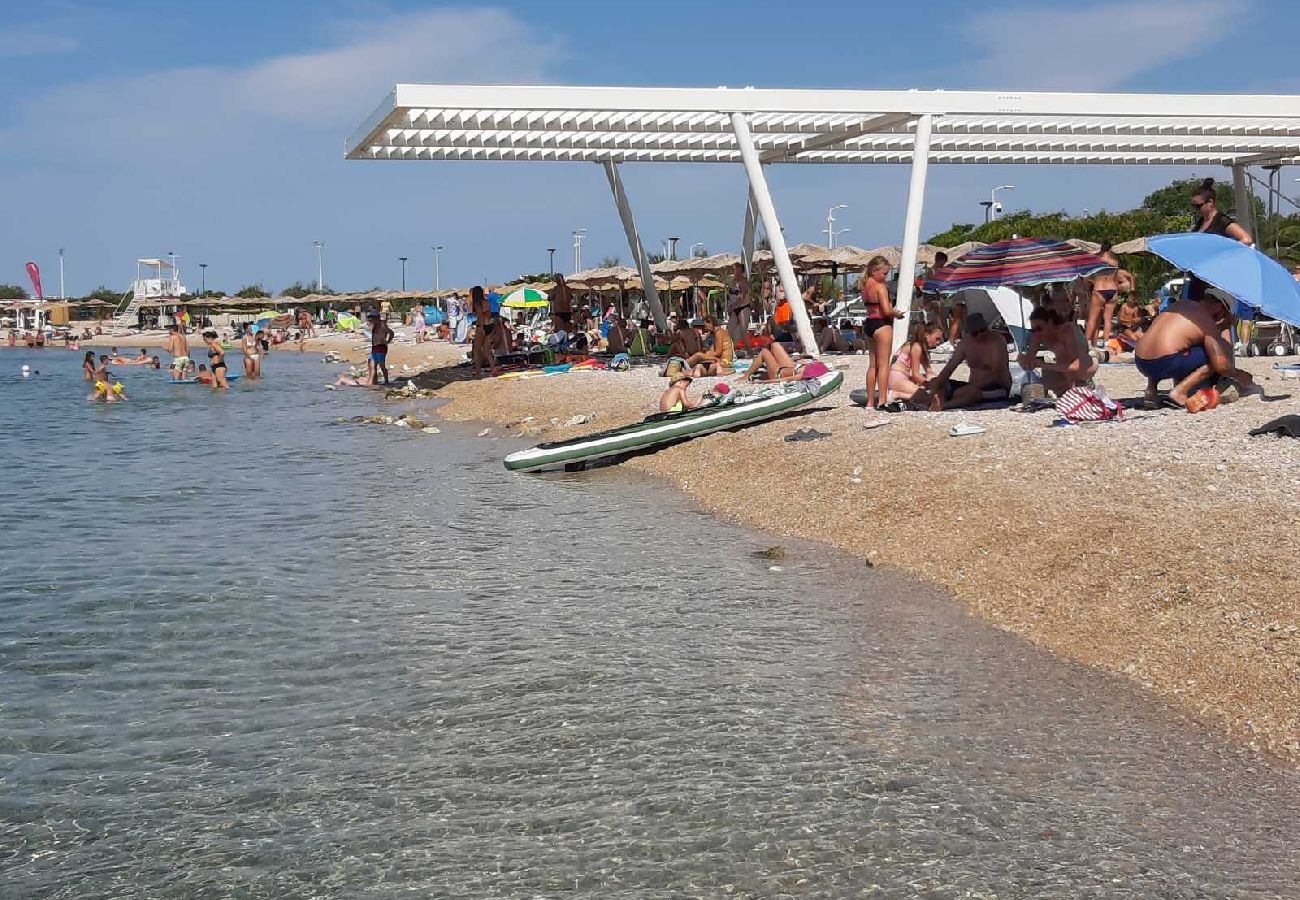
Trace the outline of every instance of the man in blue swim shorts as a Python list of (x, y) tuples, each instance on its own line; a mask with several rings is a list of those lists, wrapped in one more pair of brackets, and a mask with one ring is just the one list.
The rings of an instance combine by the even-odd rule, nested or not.
[(378, 376), (381, 371), (384, 385), (389, 384), (389, 374), (386, 362), (389, 343), (394, 339), (394, 333), (378, 312), (372, 312), (367, 316), (371, 327), (371, 350), (368, 363), (368, 371), (370, 384), (378, 384)]
[(1161, 381), (1172, 380), (1174, 385), (1168, 396), (1170, 402), (1191, 412), (1197, 412), (1217, 406), (1220, 398), (1216, 384), (1221, 378), (1230, 379), (1245, 387), (1254, 385), (1251, 376), (1235, 366), (1230, 338), (1232, 321), (1228, 300), (1216, 291), (1199, 291), (1199, 299), (1178, 300), (1158, 315), (1138, 342), (1135, 351), (1136, 367), (1147, 379), (1146, 401), (1153, 407), (1158, 401), (1158, 386)]

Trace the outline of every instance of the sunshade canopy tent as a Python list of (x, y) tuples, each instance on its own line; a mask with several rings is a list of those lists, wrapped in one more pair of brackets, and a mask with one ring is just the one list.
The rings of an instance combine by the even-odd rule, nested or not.
[[(908, 274), (915, 265), (928, 164), (1119, 164), (1233, 166), (1234, 183), (1244, 195), (1246, 165), (1291, 162), (1300, 156), (1300, 98), (1293, 96), (1187, 95), (1015, 92), (623, 88), (604, 87), (420, 85), (401, 84), (346, 142), (348, 159), (531, 161), (585, 161), (603, 164), (635, 259), (648, 283), (648, 266), (617, 169), (622, 162), (702, 162), (743, 164), (749, 179), (743, 259), (752, 257), (755, 221), (761, 219), (805, 349), (816, 351), (762, 165), (777, 163), (912, 163), (899, 267)], [(910, 308), (912, 278), (900, 278), (899, 308)], [(663, 313), (652, 288), (646, 291), (658, 320)]]

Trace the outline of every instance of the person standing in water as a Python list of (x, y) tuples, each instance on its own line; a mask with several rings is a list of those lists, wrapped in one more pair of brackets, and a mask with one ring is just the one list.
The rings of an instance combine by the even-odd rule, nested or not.
[(394, 332), (379, 312), (371, 312), (368, 317), (371, 324), (371, 350), (368, 362), (368, 372), (370, 384), (378, 384), (378, 376), (382, 371), (383, 385), (389, 385), (389, 373), (386, 363), (386, 359), (389, 343), (394, 339)]
[(163, 349), (173, 357), (170, 367), (170, 376), (173, 381), (185, 378), (185, 371), (191, 361), (189, 355), (189, 345), (186, 337), (177, 324), (169, 326), (169, 333)]
[(225, 359), (225, 351), (217, 337), (217, 333), (210, 330), (203, 332), (202, 336), (207, 347), (207, 355), (213, 379), (212, 384), (214, 390), (223, 390), (228, 389), (227, 372), (227, 365)]
[(244, 375), (251, 380), (256, 380), (258, 376), (258, 367), (260, 359), (260, 346), (257, 335), (251, 325), (245, 332), (241, 341), (241, 348), (243, 353)]
[(83, 380), (89, 382), (93, 382), (97, 379), (95, 355), (93, 351), (87, 351), (83, 359)]

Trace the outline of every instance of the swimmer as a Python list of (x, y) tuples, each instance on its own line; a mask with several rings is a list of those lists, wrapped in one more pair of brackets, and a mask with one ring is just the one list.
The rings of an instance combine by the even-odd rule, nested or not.
[(93, 383), (96, 379), (96, 363), (94, 351), (87, 351), (83, 359), (83, 380)]

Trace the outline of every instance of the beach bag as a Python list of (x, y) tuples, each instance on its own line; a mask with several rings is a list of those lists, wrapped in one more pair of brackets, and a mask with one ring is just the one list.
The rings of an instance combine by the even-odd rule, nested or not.
[(1115, 401), (1091, 388), (1083, 387), (1076, 387), (1067, 391), (1058, 398), (1055, 410), (1064, 418), (1072, 422), (1083, 422), (1117, 420), (1123, 420), (1123, 407)]

